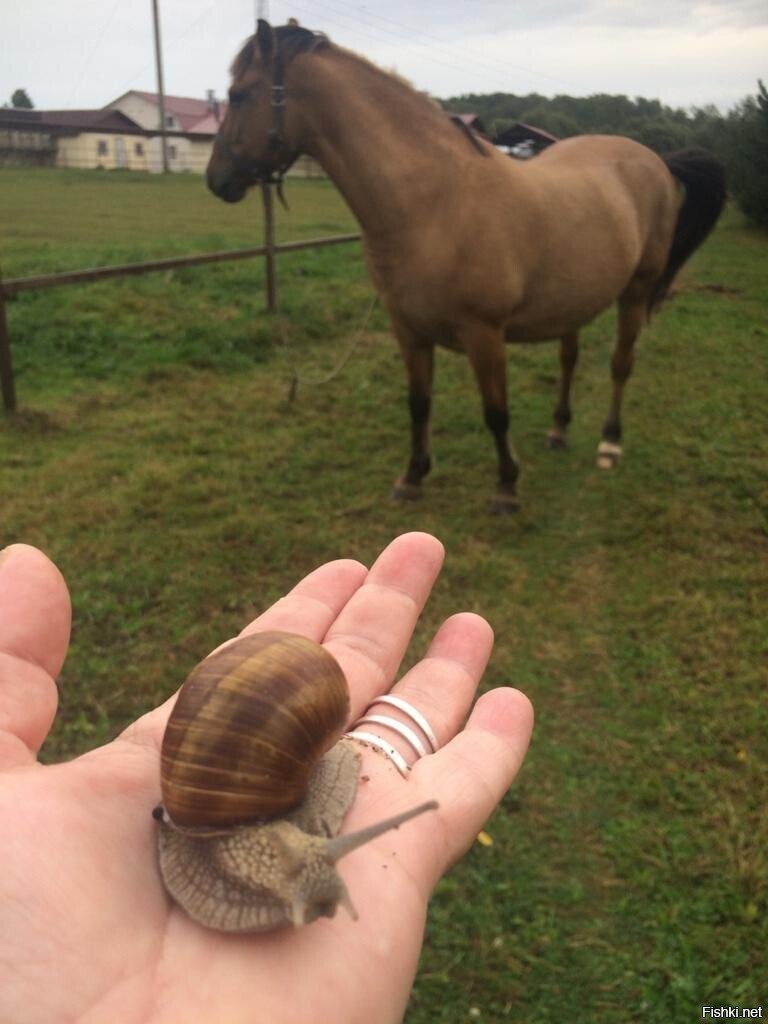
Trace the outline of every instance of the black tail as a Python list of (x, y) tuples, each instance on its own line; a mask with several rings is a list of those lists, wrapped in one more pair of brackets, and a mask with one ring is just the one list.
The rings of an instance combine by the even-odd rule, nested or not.
[(649, 301), (649, 312), (659, 305), (665, 297), (671, 284), (682, 265), (703, 242), (715, 225), (725, 203), (726, 196), (725, 171), (723, 165), (711, 154), (702, 148), (686, 148), (663, 158), (672, 175), (679, 180), (685, 189), (685, 198), (679, 214), (666, 266)]

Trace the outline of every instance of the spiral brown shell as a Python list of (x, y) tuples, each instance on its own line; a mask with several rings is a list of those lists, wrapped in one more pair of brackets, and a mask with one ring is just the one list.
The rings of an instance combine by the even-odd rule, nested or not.
[(298, 805), (305, 795), (310, 775), (321, 756), (339, 739), (349, 716), (349, 696), (346, 681), (337, 661), (321, 646), (299, 635), (268, 631), (241, 638), (202, 661), (185, 680), (167, 726), (161, 750), (161, 782), (163, 803), (174, 824), (187, 827), (220, 827), (276, 817)]

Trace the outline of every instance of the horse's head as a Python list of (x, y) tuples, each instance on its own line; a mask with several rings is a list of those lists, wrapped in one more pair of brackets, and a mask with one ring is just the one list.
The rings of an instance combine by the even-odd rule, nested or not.
[(215, 140), (206, 174), (208, 186), (215, 195), (228, 202), (236, 202), (243, 198), (248, 188), (261, 181), (278, 180), (300, 154), (286, 112), (284, 77), (288, 63), (296, 54), (313, 50), (325, 41), (324, 37), (292, 24), (274, 29), (264, 20), (259, 20), (257, 33), (249, 39), (234, 61), (231, 69), (232, 79), (227, 110)]

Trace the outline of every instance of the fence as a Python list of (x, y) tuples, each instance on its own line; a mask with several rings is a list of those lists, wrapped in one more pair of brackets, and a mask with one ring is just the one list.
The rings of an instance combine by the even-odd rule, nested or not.
[(47, 275), (0, 280), (0, 384), (4, 409), (9, 413), (16, 411), (17, 405), (10, 339), (6, 314), (6, 300), (14, 297), (21, 292), (89, 282), (110, 278), (205, 264), (261, 257), (266, 259), (266, 302), (268, 312), (275, 312), (277, 307), (277, 279), (276, 256), (282, 253), (325, 247), (357, 241), (362, 237), (358, 234), (339, 235), (277, 244), (274, 237), (274, 214), (272, 186), (262, 185), (264, 209), (264, 245), (254, 248), (206, 253), (120, 265), (92, 268)]

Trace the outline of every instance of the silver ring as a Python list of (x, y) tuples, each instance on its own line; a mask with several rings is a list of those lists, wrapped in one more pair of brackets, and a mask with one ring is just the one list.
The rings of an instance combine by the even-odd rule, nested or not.
[(406, 740), (419, 757), (423, 757), (427, 755), (427, 750), (416, 733), (408, 726), (388, 716), (372, 714), (374, 715), (366, 715), (357, 721), (356, 725), (360, 725), (366, 723), (376, 724), (393, 730)]
[(374, 747), (384, 753), (395, 766), (402, 776), (406, 778), (411, 770), (402, 756), (396, 749), (376, 735), (362, 730), (355, 730), (345, 734), (345, 738), (357, 740)]
[(420, 729), (429, 743), (433, 753), (437, 751), (439, 744), (433, 731), (426, 718), (420, 712), (401, 697), (390, 694), (384, 694), (373, 700), (367, 710), (379, 704), (388, 704), (398, 709), (408, 716)]

